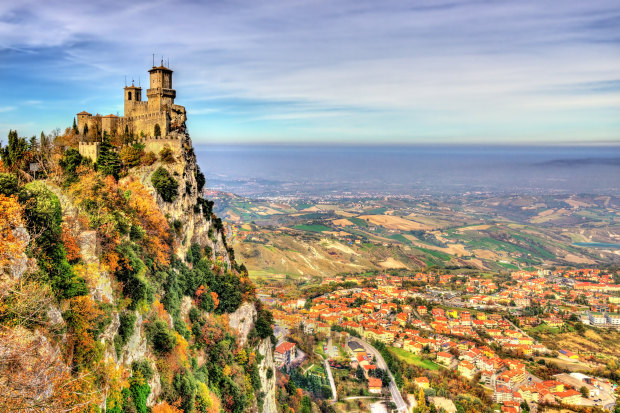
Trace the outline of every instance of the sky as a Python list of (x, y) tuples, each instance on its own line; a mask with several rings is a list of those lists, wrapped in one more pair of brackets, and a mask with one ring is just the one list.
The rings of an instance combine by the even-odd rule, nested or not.
[(187, 108), (189, 131), (195, 143), (390, 143), (595, 144), (620, 143), (620, 4), (617, 0), (507, 1), (276, 0), (203, 1), (197, 0), (76, 1), (22, 0), (0, 2), (0, 139), (5, 140), (10, 128), (25, 136), (71, 125), (74, 115), (81, 111), (122, 114), (124, 78), (146, 86), (154, 52), (158, 61), (163, 57), (174, 71), (173, 83), (179, 103)]

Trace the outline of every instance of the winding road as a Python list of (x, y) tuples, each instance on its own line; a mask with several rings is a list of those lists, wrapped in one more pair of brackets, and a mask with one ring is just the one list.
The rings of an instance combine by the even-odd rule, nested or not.
[(374, 356), (376, 363), (378, 367), (384, 370), (388, 373), (390, 380), (389, 389), (393, 400), (396, 405), (398, 412), (403, 412), (407, 410), (407, 405), (404, 400), (397, 386), (396, 385), (395, 380), (392, 374), (382, 356), (372, 345), (365, 341), (359, 338), (351, 337), (350, 341), (356, 342), (364, 348), (368, 354)]

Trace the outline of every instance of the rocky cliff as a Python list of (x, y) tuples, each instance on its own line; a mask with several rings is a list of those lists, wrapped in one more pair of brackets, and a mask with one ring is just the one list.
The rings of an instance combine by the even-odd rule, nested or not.
[[(82, 386), (64, 400), (64, 408), (74, 403), (93, 404), (108, 412), (139, 411), (157, 405), (175, 406), (187, 412), (246, 411), (275, 412), (275, 370), (272, 340), (268, 332), (256, 328), (257, 321), (262, 315), (244, 267), (235, 262), (232, 249), (228, 248), (222, 223), (212, 212), (212, 204), (200, 195), (204, 179), (198, 168), (191, 140), (184, 128), (171, 132), (181, 143), (180, 147), (156, 154), (145, 154), (140, 144), (108, 149), (111, 160), (119, 152), (123, 168), (118, 177), (104, 172), (106, 158), (100, 156), (97, 167), (84, 160), (68, 145), (59, 145), (48, 161), (58, 172), (49, 174), (44, 181), (31, 183), (17, 182), (6, 189), (5, 181), (13, 179), (11, 174), (0, 172), (0, 201), (7, 199), (15, 203), (25, 221), (8, 227), (24, 248), (10, 257), (8, 271), (2, 271), (2, 285), (16, 289), (0, 295), (0, 310), (22, 296), (16, 279), (31, 278), (45, 298), (44, 315), (36, 314), (37, 322), (28, 324), (28, 334), (12, 328), (0, 350), (19, 352), (22, 345), (44, 340), (50, 358), (64, 367), (55, 371), (81, 378), (67, 381)], [(59, 396), (50, 376), (48, 385), (42, 384), (51, 405)], [(11, 348), (13, 338), (20, 334), (30, 337)], [(164, 193), (159, 185), (163, 178), (170, 192)], [(140, 162), (130, 162), (130, 147)], [(0, 322), (5, 323), (5, 314), (0, 312)]]

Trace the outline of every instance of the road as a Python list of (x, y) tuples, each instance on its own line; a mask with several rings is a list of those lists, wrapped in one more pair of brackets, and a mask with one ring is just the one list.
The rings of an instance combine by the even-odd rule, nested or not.
[(390, 380), (389, 389), (393, 400), (396, 405), (398, 412), (403, 412), (407, 410), (407, 406), (396, 384), (393, 376), (386, 363), (380, 353), (371, 345), (365, 341), (359, 338), (351, 337), (351, 341), (353, 341), (364, 347), (364, 348), (368, 354), (374, 356), (376, 363), (379, 368), (384, 369), (388, 373)]
[(332, 391), (333, 396), (331, 401), (336, 402), (338, 399), (337, 392), (334, 379), (331, 370), (331, 368), (328, 362), (328, 359), (325, 359), (322, 354), (315, 352), (323, 361), (328, 377)]
[(338, 399), (335, 383), (330, 366), (327, 359), (323, 359), (324, 364), (328, 377), (332, 391), (333, 395), (332, 400), (335, 403)]

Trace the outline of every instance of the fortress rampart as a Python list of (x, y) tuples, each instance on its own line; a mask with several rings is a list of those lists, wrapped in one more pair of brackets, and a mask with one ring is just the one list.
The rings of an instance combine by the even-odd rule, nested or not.
[[(184, 107), (173, 103), (177, 93), (172, 87), (172, 70), (164, 66), (160, 65), (149, 70), (150, 86), (147, 92), (147, 101), (142, 101), (142, 87), (133, 85), (124, 87), (124, 116), (119, 116), (112, 114), (104, 116), (98, 114), (94, 115), (84, 111), (77, 114), (77, 127), (79, 133), (85, 135), (86, 129), (90, 135), (97, 134), (96, 138), (101, 138), (105, 134), (110, 136), (126, 134), (144, 140), (147, 149), (157, 153), (167, 143), (157, 138), (166, 138), (172, 131), (185, 128), (186, 112)], [(92, 157), (91, 147), (86, 145), (79, 145), (88, 156)], [(179, 141), (173, 138), (168, 144), (176, 147)]]

